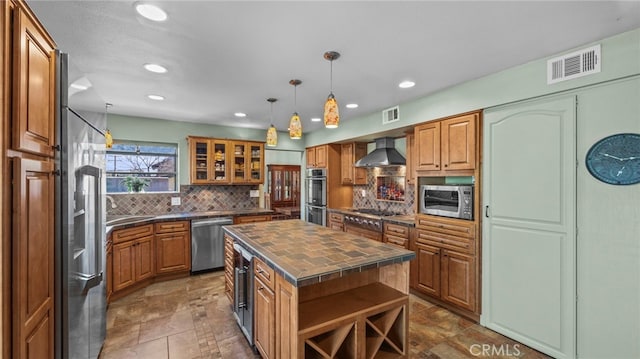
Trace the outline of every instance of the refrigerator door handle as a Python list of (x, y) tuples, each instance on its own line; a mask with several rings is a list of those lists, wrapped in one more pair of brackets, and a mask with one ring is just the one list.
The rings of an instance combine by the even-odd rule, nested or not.
[[(85, 293), (91, 288), (99, 285), (103, 278), (103, 274), (101, 270), (102, 266), (102, 215), (95, 217), (94, 230), (94, 248), (93, 252), (95, 269), (94, 273), (78, 273), (78, 279), (83, 280), (85, 283), (83, 293)], [(102, 213), (102, 185), (101, 187), (102, 170), (94, 166), (86, 165), (79, 168), (76, 172), (76, 183), (82, 183), (79, 179), (83, 176), (87, 176), (94, 177), (94, 192), (95, 196), (94, 205), (94, 213)]]
[(82, 288), (82, 295), (86, 295), (90, 289), (98, 285), (102, 282), (103, 278), (103, 272), (99, 272), (101, 273), (95, 274), (76, 273), (72, 275), (75, 279), (83, 283)]

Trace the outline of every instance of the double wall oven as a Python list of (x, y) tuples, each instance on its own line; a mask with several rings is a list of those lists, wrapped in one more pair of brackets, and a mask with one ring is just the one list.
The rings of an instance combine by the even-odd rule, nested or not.
[(307, 189), (306, 192), (306, 221), (324, 226), (326, 226), (327, 185), (326, 169), (307, 169), (306, 178)]

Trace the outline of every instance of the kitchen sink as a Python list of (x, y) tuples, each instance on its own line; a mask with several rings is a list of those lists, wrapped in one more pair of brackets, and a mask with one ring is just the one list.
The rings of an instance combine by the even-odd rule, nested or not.
[(107, 218), (106, 225), (109, 226), (125, 224), (138, 222), (153, 218), (154, 217), (156, 217), (152, 215), (142, 215), (138, 216), (119, 216), (115, 217)]

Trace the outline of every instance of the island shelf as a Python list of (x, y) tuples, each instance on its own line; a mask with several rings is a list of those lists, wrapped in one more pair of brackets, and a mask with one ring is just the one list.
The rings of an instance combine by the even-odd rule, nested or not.
[(276, 349), (268, 352), (258, 350), (264, 358), (408, 358), (408, 325), (409, 261), (416, 256), (413, 252), (394, 246), (298, 220), (289, 220), (228, 226), (224, 227), (227, 240), (233, 242), (254, 255), (254, 260), (273, 269), (275, 280), (273, 313), (254, 313), (255, 319), (274, 317), (275, 324), (271, 327), (255, 322), (255, 330), (274, 330), (274, 336), (255, 333), (256, 337), (274, 339), (273, 345), (261, 343), (261, 347)]

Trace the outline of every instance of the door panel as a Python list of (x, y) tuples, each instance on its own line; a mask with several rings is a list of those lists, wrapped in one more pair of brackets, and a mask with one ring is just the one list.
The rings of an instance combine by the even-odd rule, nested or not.
[(53, 104), (55, 97), (55, 62), (54, 45), (51, 41), (31, 20), (24, 10), (18, 9), (15, 13), (14, 23), (15, 33), (19, 35), (15, 50), (14, 73), (16, 94), (13, 107), (14, 118), (18, 120), (14, 127), (14, 148), (20, 150), (27, 151), (51, 157), (53, 156), (54, 132), (54, 108)]
[(441, 266), (440, 261), (440, 249), (419, 243), (416, 244), (417, 254), (418, 270), (417, 281), (417, 285), (420, 290), (436, 297), (440, 297), (440, 270)]
[(471, 311), (475, 311), (476, 304), (475, 263), (474, 256), (466, 255), (446, 250), (442, 250), (442, 267), (442, 299), (467, 309)]
[(416, 169), (421, 170), (440, 170), (440, 142), (441, 138), (440, 129), (440, 122), (433, 122), (416, 127), (415, 139), (416, 147)]
[[(14, 158), (14, 202), (18, 206), (14, 209), (13, 254), (14, 266), (13, 279), (14, 287), (12, 308), (14, 341), (13, 358), (36, 358), (39, 353), (46, 353), (45, 357), (53, 355), (53, 341), (54, 271), (54, 187), (55, 179), (52, 162)], [(30, 353), (36, 349), (35, 355)], [(31, 345), (38, 345), (37, 349)]]
[(155, 272), (154, 273), (155, 262), (153, 246), (153, 236), (149, 236), (142, 239), (136, 241), (135, 248), (135, 280), (139, 281), (153, 276)]
[(496, 331), (557, 358), (570, 358), (575, 356), (575, 240), (575, 177), (575, 150), (576, 122), (575, 97), (571, 96), (522, 103), (485, 111), (484, 122), (484, 139), (483, 194), (486, 213), (483, 219), (483, 313), (481, 323)]

